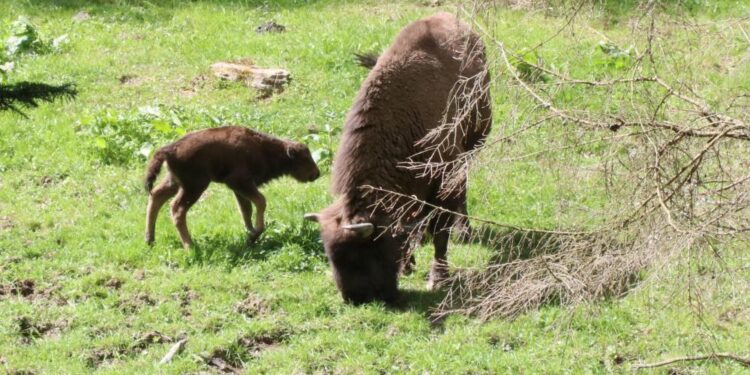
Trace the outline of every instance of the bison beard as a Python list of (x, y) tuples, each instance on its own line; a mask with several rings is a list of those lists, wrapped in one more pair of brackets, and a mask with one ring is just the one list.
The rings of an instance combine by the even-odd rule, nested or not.
[[(347, 117), (340, 145), (334, 161), (332, 192), (339, 196), (334, 203), (319, 214), (307, 214), (304, 218), (320, 223), (322, 241), (338, 288), (346, 301), (358, 303), (374, 300), (394, 301), (398, 294), (398, 275), (409, 248), (408, 235), (393, 228), (399, 217), (376, 203), (381, 196), (367, 192), (363, 187), (370, 186), (416, 198), (454, 212), (464, 212), (466, 203), (466, 180), (462, 179), (449, 190), (445, 178), (457, 176), (449, 169), (438, 175), (427, 176), (400, 166), (404, 162), (427, 163), (433, 156), (444, 162), (454, 161), (481, 144), (489, 130), (491, 122), (488, 88), (489, 83), (482, 42), (468, 27), (451, 14), (441, 13), (410, 24), (402, 30), (389, 48), (380, 56), (363, 84)], [(446, 255), (449, 231), (455, 219), (452, 215), (441, 215), (430, 219), (424, 227), (432, 234), (435, 251), (428, 287), (433, 288), (448, 275)], [(415, 212), (408, 225), (425, 219), (426, 212)]]

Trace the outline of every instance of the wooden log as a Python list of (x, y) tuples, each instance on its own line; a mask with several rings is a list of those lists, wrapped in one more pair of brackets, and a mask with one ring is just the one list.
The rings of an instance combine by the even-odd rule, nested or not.
[(268, 68), (263, 68), (253, 65), (251, 61), (246, 60), (235, 62), (218, 62), (211, 65), (211, 69), (214, 75), (222, 79), (233, 81), (241, 82), (248, 86), (260, 91), (265, 94), (269, 94), (273, 91), (279, 92), (283, 90), (283, 86), (289, 83), (290, 79), (290, 74), (286, 69)]

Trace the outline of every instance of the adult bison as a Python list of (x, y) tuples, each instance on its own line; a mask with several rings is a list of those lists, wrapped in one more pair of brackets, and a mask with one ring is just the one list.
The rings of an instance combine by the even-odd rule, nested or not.
[[(451, 211), (462, 211), (466, 203), (466, 179), (446, 185), (446, 179), (466, 174), (453, 173), (450, 162), (482, 143), (491, 126), (491, 111), (488, 91), (489, 81), (485, 62), (484, 47), (479, 37), (453, 15), (448, 13), (440, 13), (412, 23), (403, 29), (389, 48), (380, 56), (363, 84), (347, 117), (339, 148), (334, 160), (332, 190), (339, 198), (319, 214), (307, 214), (305, 219), (317, 221), (321, 228), (321, 236), (337, 287), (347, 302), (360, 303), (376, 299), (392, 302), (397, 296), (398, 275), (409, 245), (409, 234), (393, 225), (396, 221), (407, 225), (429, 219), (426, 228), (432, 235), (435, 252), (428, 287), (432, 288), (447, 275), (446, 254), (450, 228), (455, 219), (452, 215), (426, 215), (425, 210), (414, 209), (394, 211), (376, 203), (385, 196), (362, 188), (370, 186), (416, 198)], [(439, 161), (444, 168), (437, 174), (423, 173), (403, 166), (407, 160), (413, 164)], [(408, 199), (395, 200), (396, 206), (408, 204)]]

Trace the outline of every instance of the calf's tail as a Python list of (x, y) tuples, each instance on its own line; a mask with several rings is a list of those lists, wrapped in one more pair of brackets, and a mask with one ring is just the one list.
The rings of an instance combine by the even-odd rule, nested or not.
[(163, 164), (167, 157), (167, 147), (162, 147), (156, 151), (149, 163), (147, 169), (147, 173), (145, 179), (145, 185), (146, 192), (150, 193), (153, 187), (154, 182), (160, 172), (162, 164)]

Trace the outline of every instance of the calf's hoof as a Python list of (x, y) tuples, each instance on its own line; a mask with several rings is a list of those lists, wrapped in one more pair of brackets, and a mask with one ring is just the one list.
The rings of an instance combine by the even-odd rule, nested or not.
[(246, 242), (247, 245), (252, 245), (256, 243), (262, 232), (254, 229), (249, 231), (248, 232)]

